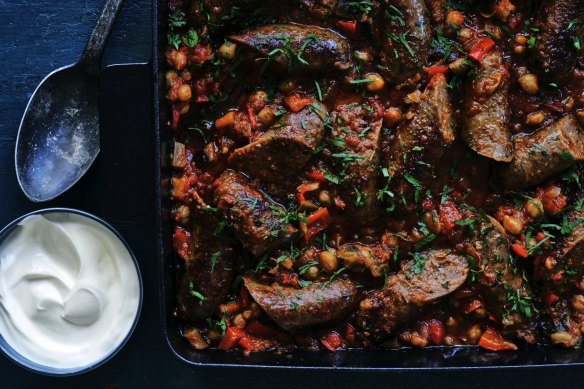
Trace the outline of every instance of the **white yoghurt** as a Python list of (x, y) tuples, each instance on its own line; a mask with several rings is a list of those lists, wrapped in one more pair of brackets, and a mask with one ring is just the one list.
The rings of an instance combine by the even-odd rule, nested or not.
[(39, 364), (56, 368), (72, 368), (92, 365), (105, 358), (124, 341), (131, 329), (139, 309), (141, 293), (139, 277), (132, 258), (123, 243), (108, 229), (92, 219), (74, 213), (49, 213), (44, 215), (33, 215), (22, 220), (15, 229), (0, 245), (0, 334), (13, 349), (28, 359)]

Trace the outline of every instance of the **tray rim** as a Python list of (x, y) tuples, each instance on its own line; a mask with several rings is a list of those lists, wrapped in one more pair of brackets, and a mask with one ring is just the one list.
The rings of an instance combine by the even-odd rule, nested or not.
[[(550, 346), (538, 346), (523, 350), (498, 353), (481, 349), (477, 346), (437, 346), (420, 349), (409, 348), (393, 350), (374, 349), (370, 350), (364, 349), (345, 350), (332, 353), (325, 351), (307, 351), (301, 350), (286, 354), (292, 358), (279, 359), (288, 362), (284, 364), (259, 362), (253, 356), (267, 356), (268, 360), (283, 357), (273, 352), (260, 352), (244, 358), (234, 352), (222, 352), (215, 350), (207, 350), (199, 351), (191, 349), (188, 356), (176, 348), (171, 337), (179, 337), (177, 323), (171, 323), (170, 308), (166, 300), (169, 287), (165, 281), (171, 264), (166, 263), (169, 256), (174, 263), (174, 254), (165, 242), (163, 193), (164, 137), (161, 111), (163, 91), (159, 88), (162, 83), (163, 57), (167, 0), (153, 0), (152, 5), (152, 60), (153, 102), (154, 140), (155, 154), (160, 160), (156, 165), (154, 176), (158, 183), (156, 187), (157, 215), (156, 225), (157, 229), (157, 241), (159, 249), (158, 274), (162, 335), (170, 353), (178, 360), (192, 367), (217, 368), (280, 369), (363, 371), (389, 372), (402, 373), (406, 372), (491, 370), (495, 369), (514, 370), (546, 369), (579, 366), (584, 366), (584, 347), (572, 349), (563, 349)], [(459, 365), (434, 365), (428, 360), (427, 365), (407, 366), (379, 366), (320, 364), (290, 363), (295, 357), (309, 355), (313, 356), (350, 355), (349, 353), (364, 354), (374, 357), (378, 354), (403, 353), (413, 354), (422, 353), (430, 357), (429, 351), (442, 350), (444, 360), (448, 359), (447, 354), (456, 354), (471, 350), (474, 356), (482, 357), (497, 356), (494, 364), (478, 364), (469, 360)], [(520, 359), (535, 353), (550, 352), (553, 354), (578, 354), (575, 361), (564, 362), (548, 359), (545, 353), (539, 361), (522, 363), (505, 363), (503, 356), (516, 356)], [(176, 328), (174, 333), (169, 333), (169, 324)], [(195, 354), (200, 358), (194, 359)]]

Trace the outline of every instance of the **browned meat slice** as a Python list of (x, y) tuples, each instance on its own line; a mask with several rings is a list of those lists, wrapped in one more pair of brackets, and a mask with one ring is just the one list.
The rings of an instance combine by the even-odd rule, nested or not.
[(429, 55), (429, 48), (431, 33), (428, 11), (424, 0), (384, 0), (375, 5), (375, 15), (372, 19), (372, 32), (377, 42), (381, 43), (380, 68), (384, 76), (390, 81), (398, 84), (411, 78), (419, 72), (426, 63)]
[(383, 270), (387, 268), (387, 263), (389, 259), (389, 253), (378, 244), (371, 245), (367, 245), (356, 243), (350, 243), (342, 245), (337, 251), (336, 254), (343, 266), (349, 269), (359, 271), (365, 269), (369, 270), (373, 277), (381, 277)]
[(349, 45), (345, 38), (333, 31), (315, 26), (309, 26), (297, 24), (272, 24), (251, 29), (240, 35), (229, 36), (229, 40), (247, 47), (250, 55), (257, 65), (258, 61), (266, 63), (267, 67), (278, 73), (299, 74), (318, 72), (346, 71), (352, 67)]
[(358, 303), (358, 291), (355, 284), (351, 280), (336, 279), (326, 284), (315, 282), (301, 289), (282, 286), (276, 283), (269, 285), (258, 283), (250, 277), (243, 276), (244, 284), (253, 298), (278, 326), (290, 332), (297, 332), (312, 326), (331, 322), (344, 318)]
[(539, 31), (536, 43), (531, 53), (532, 63), (537, 67), (539, 76), (544, 80), (556, 80), (567, 77), (575, 67), (579, 50), (575, 46), (574, 42), (578, 39), (582, 38), (584, 30), (584, 0), (544, 0), (541, 9), (538, 13), (534, 25)]
[(248, 178), (237, 172), (228, 169), (219, 177), (217, 186), (215, 190), (215, 203), (221, 211), (224, 217), (231, 225), (236, 235), (242, 242), (244, 247), (257, 257), (273, 249), (287, 244), (295, 238), (298, 230), (287, 222), (286, 209), (258, 191)]
[[(509, 329), (516, 329), (534, 314), (532, 293), (528, 285), (523, 282), (522, 274), (516, 271), (510, 263), (509, 243), (504, 229), (498, 221), (487, 215), (475, 214), (474, 218), (479, 226), (472, 233), (472, 237), (467, 249), (468, 254), (476, 260), (476, 269), (478, 276), (478, 282), (482, 285), (481, 292), (487, 301), (489, 310), (501, 324)], [(523, 304), (515, 304), (520, 298)]]
[(201, 213), (194, 217), (192, 236), (192, 254), (185, 263), (185, 270), (179, 280), (178, 313), (182, 319), (189, 321), (201, 321), (217, 313), (219, 305), (224, 302), (227, 297), (234, 278), (233, 265), (237, 252), (233, 244), (222, 238), (213, 236), (213, 232), (218, 223), (215, 217)]
[(379, 217), (380, 211), (379, 203), (376, 199), (378, 183), (378, 165), (380, 157), (380, 145), (382, 120), (371, 117), (374, 111), (366, 105), (356, 103), (340, 105), (331, 116), (332, 127), (329, 142), (333, 147), (332, 161), (336, 169), (336, 173), (342, 180), (341, 187), (343, 191), (343, 196), (347, 205), (347, 211), (353, 213), (355, 223), (364, 223)]
[(529, 136), (518, 137), (514, 139), (514, 154), (513, 161), (501, 169), (501, 177), (503, 185), (509, 189), (520, 189), (537, 185), (561, 172), (579, 161), (584, 161), (584, 134), (573, 114), (567, 114), (555, 122)]
[(392, 190), (402, 210), (411, 211), (421, 196), (425, 182), (432, 179), (435, 173), (435, 164), (440, 160), (454, 140), (455, 136), (452, 114), (452, 108), (447, 91), (446, 81), (443, 75), (437, 75), (430, 82), (421, 97), (420, 103), (413, 107), (410, 113), (414, 115), (412, 120), (401, 122), (397, 128), (390, 145), (389, 158), (387, 169)]
[(394, 333), (401, 326), (409, 322), (424, 305), (429, 304), (453, 292), (465, 282), (469, 271), (468, 263), (464, 256), (456, 255), (447, 250), (439, 249), (435, 249), (416, 254), (413, 260), (402, 263), (402, 267), (399, 272), (389, 277), (384, 290), (374, 292), (361, 302), (357, 318), (358, 326), (379, 338)]
[(503, 64), (503, 60), (500, 52), (496, 50), (485, 56), (475, 78), (467, 85), (465, 95), (465, 115), (462, 136), (469, 147), (479, 154), (497, 161), (509, 162), (512, 158), (512, 144), (510, 139), (509, 120), (509, 95), (510, 75)]
[(317, 101), (298, 112), (285, 114), (262, 135), (256, 140), (249, 144), (234, 151), (229, 158), (229, 163), (233, 168), (247, 173), (251, 176), (264, 182), (276, 184), (289, 183), (293, 184), (297, 182), (299, 174), (310, 159), (323, 138), (324, 134), (324, 121), (327, 114), (326, 108)]

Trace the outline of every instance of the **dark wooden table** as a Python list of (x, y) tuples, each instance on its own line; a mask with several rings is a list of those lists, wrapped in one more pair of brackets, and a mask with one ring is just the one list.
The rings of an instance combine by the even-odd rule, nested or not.
[[(405, 387), (419, 387), (430, 384), (436, 387), (529, 387), (554, 386), (560, 388), (583, 387), (584, 370), (572, 368), (472, 371), (445, 370), (429, 372), (373, 374), (341, 371), (333, 372), (314, 371), (192, 368), (174, 358), (165, 343), (161, 332), (158, 287), (158, 259), (155, 218), (155, 184), (152, 180), (154, 165), (150, 72), (148, 66), (108, 67), (104, 72), (101, 103), (108, 116), (102, 124), (102, 153), (88, 174), (68, 193), (49, 203), (38, 204), (28, 201), (18, 188), (14, 168), (14, 146), (21, 115), (31, 94), (40, 80), (52, 70), (76, 61), (84, 46), (102, 5), (102, 0), (0, 0), (0, 226), (25, 213), (41, 208), (57, 206), (80, 208), (102, 217), (114, 224), (131, 245), (140, 263), (144, 285), (144, 303), (139, 323), (130, 341), (112, 360), (92, 372), (69, 378), (44, 377), (27, 371), (0, 357), (0, 385), (13, 388), (37, 386), (82, 387), (175, 387), (182, 386), (223, 388), (238, 385), (244, 387), (336, 387), (374, 385)], [(151, 2), (144, 0), (127, 0), (106, 51), (103, 65), (131, 63), (148, 63), (151, 58)]]

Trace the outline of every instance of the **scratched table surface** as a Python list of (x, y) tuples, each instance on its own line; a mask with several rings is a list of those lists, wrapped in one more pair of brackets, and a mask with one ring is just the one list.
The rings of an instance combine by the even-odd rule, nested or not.
[(357, 387), (364, 384), (401, 387), (418, 387), (427, 384), (443, 387), (556, 387), (560, 388), (583, 387), (584, 369), (567, 367), (488, 371), (460, 371), (446, 370), (427, 372), (374, 373), (370, 372), (231, 369), (189, 367), (178, 360), (170, 353), (162, 335), (158, 289), (158, 255), (156, 243), (155, 184), (152, 179), (155, 165), (151, 102), (152, 82), (148, 66), (119, 67), (114, 64), (147, 63), (151, 60), (151, 2), (143, 0), (127, 0), (108, 44), (103, 60), (104, 67), (101, 98), (102, 112), (107, 112), (106, 129), (102, 121), (102, 153), (87, 175), (68, 193), (48, 203), (38, 204), (28, 201), (18, 187), (14, 167), (14, 145), (21, 116), (28, 100), (38, 83), (52, 70), (78, 60), (104, 0), (0, 0), (0, 227), (26, 212), (47, 207), (71, 207), (86, 210), (104, 218), (114, 224), (130, 244), (140, 263), (144, 286), (144, 304), (137, 327), (128, 343), (113, 359), (95, 370), (78, 376), (62, 378), (47, 377), (32, 373), (0, 356), (0, 385), (12, 388), (54, 386), (75, 388), (86, 387), (232, 387)]

